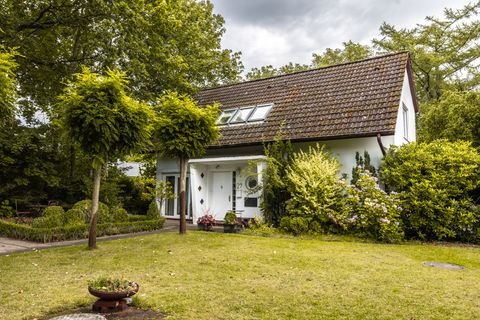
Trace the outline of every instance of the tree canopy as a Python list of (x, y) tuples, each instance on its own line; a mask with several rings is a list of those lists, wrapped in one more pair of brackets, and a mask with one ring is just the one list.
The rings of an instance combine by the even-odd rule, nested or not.
[(390, 52), (409, 51), (411, 55), (415, 80), (418, 96), (421, 102), (426, 102), (439, 99), (443, 91), (448, 89), (471, 90), (480, 84), (480, 75), (479, 71), (480, 63), (480, 21), (476, 18), (480, 11), (480, 1), (470, 4), (461, 9), (444, 9), (444, 18), (426, 17), (426, 22), (410, 29), (405, 28), (399, 29), (392, 25), (385, 23), (380, 27), (381, 37), (372, 41), (379, 50)]
[(374, 53), (371, 47), (367, 45), (363, 45), (350, 40), (347, 42), (342, 42), (343, 48), (335, 48), (337, 49), (328, 48), (321, 54), (313, 53), (313, 57), (312, 64), (315, 67), (321, 67), (338, 64), (345, 63), (365, 59), (371, 57)]
[(9, 121), (13, 120), (14, 110), (14, 106), (16, 95), (16, 88), (15, 69), (17, 65), (14, 59), (16, 54), (15, 51), (11, 50), (10, 51), (4, 50), (0, 45), (0, 125), (2, 125)]
[(108, 68), (119, 67), (131, 78), (131, 87), (135, 96), (142, 99), (153, 100), (158, 94), (170, 89), (182, 92), (192, 92), (198, 87), (237, 80), (241, 64), (238, 54), (221, 48), (220, 41), (225, 30), (223, 17), (213, 13), (213, 5), (208, 1), (182, 0), (124, 0), (120, 1), (104, 0), (46, 0), (30, 1), (4, 0), (1, 5), (0, 16), (0, 28), (5, 32), (0, 34), (0, 44), (17, 48), (20, 55), (18, 74), (24, 113), (30, 116), (39, 107), (47, 111), (63, 88), (63, 83), (73, 79), (73, 74), (81, 71), (82, 64), (98, 72)]

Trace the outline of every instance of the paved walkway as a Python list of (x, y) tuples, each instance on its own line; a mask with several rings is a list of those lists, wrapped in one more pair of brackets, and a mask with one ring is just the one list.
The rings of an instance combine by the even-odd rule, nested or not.
[[(0, 255), (7, 255), (11, 253), (45, 249), (45, 248), (60, 247), (84, 244), (88, 244), (88, 239), (73, 240), (47, 243), (41, 243), (14, 239), (10, 238), (0, 237)], [(133, 237), (166, 232), (174, 232), (178, 230), (178, 221), (172, 220), (167, 220), (163, 228), (162, 229), (148, 232), (142, 232), (109, 236), (98, 237), (97, 242)], [(195, 227), (192, 225), (188, 225), (189, 229)]]

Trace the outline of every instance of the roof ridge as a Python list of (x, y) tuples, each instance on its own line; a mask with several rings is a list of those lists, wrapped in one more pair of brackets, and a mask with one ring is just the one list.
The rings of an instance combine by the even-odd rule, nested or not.
[(341, 63), (332, 65), (319, 67), (306, 70), (298, 71), (290, 73), (272, 76), (264, 78), (250, 80), (222, 85), (217, 86), (208, 88), (200, 89), (200, 92), (229, 87), (244, 84), (251, 83), (273, 79), (290, 76), (305, 73), (331, 68), (347, 65), (359, 63), (372, 60), (389, 57), (390, 56), (405, 54), (409, 54), (409, 51), (405, 50), (402, 51), (375, 56), (364, 59), (346, 62)]

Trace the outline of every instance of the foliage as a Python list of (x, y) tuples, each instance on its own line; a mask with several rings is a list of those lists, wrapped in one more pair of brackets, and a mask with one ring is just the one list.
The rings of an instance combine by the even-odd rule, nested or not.
[(99, 291), (108, 292), (127, 292), (135, 290), (138, 288), (137, 284), (133, 282), (123, 279), (114, 278), (106, 277), (101, 277), (88, 281), (88, 287), (92, 288)]
[(61, 227), (65, 225), (65, 213), (64, 209), (60, 206), (48, 206), (44, 211), (41, 217), (33, 220), (32, 227), (37, 228), (57, 228)]
[(0, 217), (2, 217), (9, 218), (14, 216), (15, 215), (15, 211), (11, 206), (8, 200), (5, 200), (0, 202)]
[(443, 140), (437, 140), (429, 144), (425, 143), (411, 143), (398, 148), (392, 148), (382, 163), (381, 170), (381, 177), (386, 184), (395, 191), (400, 192), (403, 203), (402, 217), (406, 236), (429, 240), (443, 239), (468, 240), (476, 235), (476, 229), (479, 222), (478, 208), (471, 196), (474, 192), (480, 188), (480, 154), (467, 142), (450, 142)]
[(376, 169), (371, 163), (370, 155), (369, 155), (368, 151), (364, 150), (364, 156), (362, 157), (357, 151), (355, 154), (356, 166), (352, 168), (352, 175), (351, 184), (356, 184), (358, 179), (359, 179), (360, 175), (367, 171), (374, 177), (378, 176), (377, 175)]
[(34, 2), (26, 1), (7, 0), (2, 2), (0, 13), (0, 44), (17, 48), (20, 55), (19, 64), (20, 96), (29, 98), (22, 101), (30, 110), (41, 106), (46, 112), (55, 101), (55, 97), (62, 91), (63, 83), (72, 79), (72, 75), (85, 66), (97, 71), (118, 67), (125, 71), (132, 80), (132, 88), (136, 97), (153, 102), (157, 93), (172, 90), (189, 93), (199, 86), (208, 86), (236, 80), (242, 67), (238, 54), (221, 48), (220, 40), (225, 31), (223, 17), (213, 12), (213, 5), (208, 1), (183, 0), (171, 1), (139, 1), (135, 0), (105, 1), (70, 0), (62, 1), (38, 0)]
[(450, 141), (456, 141), (460, 140), (471, 141), (475, 147), (480, 147), (480, 93), (475, 91), (469, 92), (449, 91), (445, 91), (439, 101), (435, 101), (428, 104), (424, 104), (419, 119), (419, 124), (418, 139), (424, 142), (431, 142), (437, 139), (446, 139)]
[(121, 222), (128, 221), (129, 217), (128, 218), (128, 213), (124, 208), (118, 207), (114, 207), (110, 209), (110, 221), (116, 223)]
[(207, 213), (202, 216), (198, 218), (197, 223), (197, 224), (204, 225), (204, 226), (209, 227), (214, 226), (216, 222), (214, 217), (213, 216), (213, 215)]
[[(73, 205), (72, 209), (76, 209), (82, 211), (85, 223), (87, 223), (90, 221), (91, 217), (92, 204), (92, 200), (81, 200)], [(110, 214), (108, 206), (100, 202), (99, 205), (98, 213), (99, 217), (99, 222), (102, 221), (110, 221), (110, 217), (109, 219)]]
[(85, 224), (85, 216), (83, 211), (79, 209), (72, 208), (68, 210), (67, 210), (64, 215), (65, 219), (65, 225)]
[[(0, 235), (17, 239), (41, 242), (46, 242), (61, 241), (77, 239), (85, 239), (88, 235), (88, 227), (86, 224), (82, 223), (67, 225), (62, 227), (48, 228), (37, 228), (24, 224), (18, 224), (0, 220)], [(163, 217), (160, 219), (136, 221), (128, 222), (114, 223), (98, 224), (97, 234), (100, 236), (122, 234), (157, 230), (162, 228), (165, 221)]]
[(227, 211), (227, 212), (224, 217), (224, 223), (226, 224), (233, 225), (237, 223), (237, 217), (234, 211)]
[(380, 27), (380, 38), (373, 40), (375, 46), (381, 50), (390, 52), (409, 51), (412, 59), (415, 83), (420, 100), (426, 102), (439, 99), (445, 89), (454, 88), (461, 90), (471, 90), (480, 84), (479, 63), (480, 49), (478, 42), (480, 35), (479, 22), (476, 18), (480, 9), (480, 2), (474, 2), (459, 10), (445, 9), (443, 18), (427, 17), (425, 23), (416, 25), (416, 27), (409, 29), (398, 29), (392, 25), (385, 23)]
[(311, 221), (315, 221), (320, 224), (324, 231), (330, 231), (337, 232), (345, 229), (345, 219), (339, 212), (338, 203), (341, 197), (342, 189), (337, 177), (339, 170), (339, 165), (338, 161), (328, 154), (323, 147), (317, 146), (309, 148), (306, 152), (302, 150), (294, 154), (292, 162), (286, 170), (287, 187), (291, 197), (287, 202), (288, 216), (308, 218), (298, 225), (305, 225)]
[(260, 216), (255, 216), (254, 220), (249, 221), (248, 226), (247, 228), (242, 230), (242, 233), (246, 234), (250, 234), (264, 236), (270, 236), (276, 234), (278, 234), (279, 230), (267, 222), (264, 217)]
[(321, 54), (314, 53), (312, 62), (313, 66), (318, 67), (322, 67), (344, 63), (365, 59), (373, 56), (373, 50), (369, 46), (358, 43), (352, 42), (351, 40), (347, 42), (343, 42), (343, 48), (338, 48), (334, 49), (328, 48)]
[(313, 220), (309, 217), (299, 216), (285, 216), (281, 218), (280, 224), (280, 228), (295, 235), (300, 235), (300, 234), (309, 232), (309, 223)]
[(158, 113), (155, 128), (154, 140), (156, 143), (156, 150), (162, 155), (169, 158), (181, 157), (188, 158), (193, 158), (202, 156), (205, 154), (207, 146), (215, 141), (219, 136), (219, 128), (215, 125), (219, 112), (218, 105), (207, 106), (200, 108), (190, 97), (173, 92), (169, 92), (160, 98), (160, 104), (157, 109)]
[(282, 140), (282, 136), (280, 132), (275, 138), (274, 142), (264, 147), (264, 151), (266, 156), (266, 168), (263, 173), (263, 200), (261, 203), (264, 219), (270, 225), (279, 226), (281, 218), (286, 214), (286, 203), (291, 198), (287, 188), (287, 184), (285, 179), (287, 168), (291, 161), (293, 154), (293, 150), (291, 142), (288, 140)]
[(108, 70), (104, 76), (92, 72), (85, 67), (81, 73), (75, 75), (75, 81), (70, 83), (66, 88), (64, 94), (59, 97), (58, 109), (62, 126), (68, 136), (79, 145), (82, 150), (94, 158), (93, 163), (96, 168), (108, 160), (112, 161), (141, 147), (149, 137), (148, 123), (150, 114), (147, 106), (129, 97), (126, 92), (128, 84), (125, 74), (115, 70)]
[(158, 205), (156, 200), (152, 200), (148, 208), (147, 215), (150, 219), (155, 219), (160, 217), (160, 213)]
[[(0, 125), (4, 125), (12, 121), (14, 117), (15, 107), (14, 107), (16, 96), (16, 84), (15, 70), (18, 66), (15, 61), (16, 53), (14, 50), (4, 50), (0, 43)], [(0, 33), (1, 35), (1, 28)]]
[(400, 218), (402, 209), (400, 199), (398, 194), (388, 194), (379, 187), (377, 178), (372, 175), (369, 171), (363, 170), (357, 171), (358, 177), (354, 184), (346, 186), (345, 191), (345, 197), (342, 201), (343, 210), (349, 218), (349, 232), (359, 236), (370, 238), (385, 242), (396, 242), (403, 239), (403, 231)]
[(174, 199), (176, 198), (176, 194), (175, 194), (171, 185), (169, 182), (160, 181), (156, 181), (156, 186), (153, 193), (155, 197), (159, 204), (159, 206), (158, 211), (159, 215), (162, 210), (162, 206), (164, 202), (168, 200)]
[(309, 70), (311, 66), (302, 64), (294, 63), (291, 62), (286, 65), (282, 66), (279, 68), (275, 68), (271, 65), (263, 66), (259, 68), (252, 68), (246, 75), (246, 80), (255, 80), (260, 79), (297, 72)]

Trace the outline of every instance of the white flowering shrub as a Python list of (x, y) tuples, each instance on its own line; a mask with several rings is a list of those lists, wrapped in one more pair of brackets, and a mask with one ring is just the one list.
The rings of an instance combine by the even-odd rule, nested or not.
[(399, 197), (396, 193), (389, 194), (380, 188), (376, 177), (372, 176), (369, 171), (361, 171), (355, 185), (347, 185), (345, 188), (345, 196), (343, 200), (343, 210), (348, 217), (348, 228), (349, 232), (362, 237), (366, 237), (385, 242), (396, 242), (402, 240), (404, 236), (400, 216), (402, 210)]

